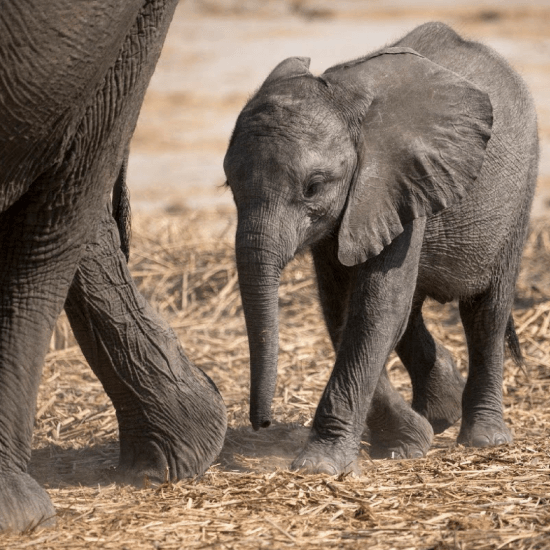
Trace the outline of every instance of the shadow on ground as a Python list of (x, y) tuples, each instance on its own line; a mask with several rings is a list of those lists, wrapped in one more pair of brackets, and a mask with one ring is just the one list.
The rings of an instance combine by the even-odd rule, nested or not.
[[(245, 472), (268, 472), (288, 468), (292, 460), (299, 452), (307, 440), (309, 428), (295, 424), (276, 424), (267, 429), (256, 432), (250, 427), (230, 428), (227, 432), (224, 446), (216, 463), (221, 470)], [(115, 481), (119, 450), (118, 441), (114, 439), (103, 445), (95, 445), (78, 449), (62, 447), (54, 443), (33, 451), (28, 473), (37, 480), (40, 484), (50, 488), (77, 485), (92, 487), (111, 483)]]
[[(250, 427), (229, 428), (222, 451), (215, 463), (220, 470), (228, 472), (255, 473), (267, 473), (289, 468), (292, 461), (299, 453), (305, 444), (309, 434), (309, 428), (295, 423), (280, 423), (256, 432)], [(29, 472), (40, 484), (49, 488), (62, 488), (77, 485), (88, 487), (104, 486), (115, 482), (118, 459), (118, 441), (114, 439), (107, 444), (84, 447), (79, 449), (67, 448), (54, 444), (33, 451), (29, 468)], [(435, 438), (432, 450), (436, 451), (454, 446), (457, 428), (453, 427)], [(363, 443), (360, 455), (360, 462), (364, 468), (366, 464), (371, 461), (368, 455), (368, 445)]]
[(309, 432), (309, 428), (296, 424), (274, 424), (267, 429), (255, 431), (250, 427), (230, 428), (227, 432), (224, 446), (218, 460), (222, 469), (226, 470), (246, 472), (268, 472), (277, 469), (288, 469), (292, 461), (306, 443)]
[(93, 486), (109, 484), (114, 481), (115, 468), (118, 462), (119, 442), (114, 439), (108, 443), (79, 448), (65, 448), (53, 443), (39, 449), (33, 450), (29, 467), (29, 474), (42, 485), (51, 488), (72, 485)]

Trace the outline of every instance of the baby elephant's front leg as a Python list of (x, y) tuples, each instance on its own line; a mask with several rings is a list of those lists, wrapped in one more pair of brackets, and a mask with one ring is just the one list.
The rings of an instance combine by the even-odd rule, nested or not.
[(317, 408), (310, 437), (304, 449), (292, 464), (293, 468), (313, 473), (326, 473), (334, 475), (344, 472), (358, 470), (356, 461), (366, 420), (376, 387), (386, 360), (400, 338), (406, 326), (414, 293), (424, 226), (424, 222), (420, 220), (406, 227), (405, 231), (378, 255), (361, 265), (350, 300), (348, 317), (332, 374)]

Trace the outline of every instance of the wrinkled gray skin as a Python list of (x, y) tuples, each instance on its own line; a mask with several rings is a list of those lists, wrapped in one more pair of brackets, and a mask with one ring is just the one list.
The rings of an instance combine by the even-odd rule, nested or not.
[[(513, 440), (503, 420), (502, 383), (504, 343), (507, 338), (517, 359), (521, 356), (511, 317), (513, 297), (537, 173), (538, 147), (535, 108), (523, 81), (498, 54), (482, 45), (464, 40), (444, 24), (430, 23), (420, 26), (392, 46), (360, 59), (333, 67), (317, 78), (308, 71), (309, 59), (291, 58), (278, 65), (241, 112), (225, 158), (224, 169), (238, 209), (236, 255), (251, 355), (251, 421), (254, 428), (267, 427), (271, 419), (270, 406), (275, 387), (278, 349), (277, 296), (281, 270), (298, 251), (308, 247), (312, 250), (323, 311), (336, 354), (335, 365), (316, 412), (309, 441), (292, 466), (312, 472), (340, 473), (354, 468), (366, 421), (375, 456), (421, 457), (429, 447), (434, 432), (440, 432), (463, 416), (458, 442), (479, 447), (498, 445)], [(432, 337), (424, 325), (421, 310), (427, 296), (444, 303), (457, 298), (469, 350), (469, 373), (465, 385), (448, 351)], [(412, 408), (398, 395), (387, 379), (385, 362), (394, 348), (411, 375), (413, 390)]]
[(0, 510), (0, 529), (22, 530), (40, 524), (51, 524), (55, 512), (47, 494), (26, 472), (30, 456), (34, 414), (43, 361), (57, 317), (65, 305), (73, 330), (86, 357), (116, 407), (120, 433), (119, 478), (130, 483), (142, 483), (146, 475), (153, 481), (190, 477), (202, 473), (214, 460), (222, 446), (226, 425), (225, 406), (212, 381), (188, 360), (175, 335), (138, 292), (128, 270), (110, 205), (112, 188), (118, 221), (124, 229), (124, 168), (127, 151), (146, 88), (155, 67), (177, 1), (52, 0), (47, 2), (25, 0), (3, 3), (0, 12)]

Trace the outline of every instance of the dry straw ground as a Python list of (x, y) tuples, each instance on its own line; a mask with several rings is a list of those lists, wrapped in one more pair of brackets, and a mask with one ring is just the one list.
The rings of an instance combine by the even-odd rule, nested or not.
[[(115, 485), (111, 480), (117, 459), (117, 425), (111, 405), (74, 344), (65, 320), (61, 319), (46, 363), (38, 404), (31, 472), (47, 488), (58, 512), (58, 527), (17, 535), (2, 535), (0, 548), (78, 549), (283, 548), (463, 549), (550, 549), (550, 410), (548, 403), (550, 376), (550, 223), (539, 223), (532, 229), (516, 300), (515, 318), (526, 359), (525, 371), (506, 361), (504, 385), (506, 418), (516, 435), (515, 444), (484, 451), (455, 446), (456, 426), (437, 438), (426, 459), (410, 461), (370, 460), (366, 443), (361, 456), (362, 477), (301, 476), (285, 469), (301, 444), (334, 360), (317, 305), (309, 257), (298, 258), (286, 271), (281, 290), (281, 344), (279, 386), (274, 406), (276, 426), (255, 434), (247, 423), (247, 344), (232, 250), (233, 217), (230, 213), (179, 212), (163, 216), (136, 219), (131, 267), (141, 289), (175, 327), (191, 357), (215, 380), (228, 406), (229, 426), (226, 443), (217, 464), (199, 479), (143, 489)], [(429, 304), (425, 311), (432, 331), (452, 350), (461, 368), (465, 369), (465, 346), (455, 305)], [(409, 394), (409, 382), (397, 359), (390, 359), (391, 377), (402, 392)]]

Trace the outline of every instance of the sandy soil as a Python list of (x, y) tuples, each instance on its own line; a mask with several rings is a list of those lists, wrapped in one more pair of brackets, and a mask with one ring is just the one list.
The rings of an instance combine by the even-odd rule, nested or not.
[(535, 97), (540, 121), (541, 157), (539, 185), (534, 213), (538, 217), (550, 212), (550, 5), (547, 0), (525, 2), (460, 0), (456, 1), (364, 0), (328, 1), (190, 0), (179, 5), (156, 72), (149, 88), (133, 142), (129, 175), (134, 208), (146, 210), (172, 208), (182, 205), (192, 207), (232, 206), (231, 194), (220, 187), (224, 180), (222, 161), (235, 120), (247, 98), (281, 59), (295, 55), (311, 57), (311, 70), (318, 73), (335, 63), (362, 55), (395, 39), (422, 22), (435, 19), (447, 22), (464, 34), (494, 47), (525, 77)]

